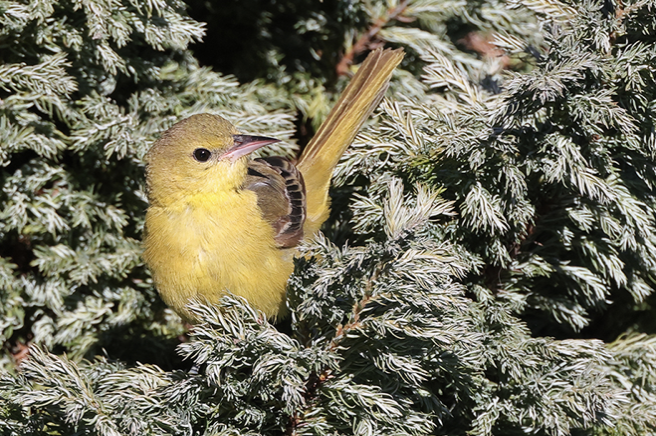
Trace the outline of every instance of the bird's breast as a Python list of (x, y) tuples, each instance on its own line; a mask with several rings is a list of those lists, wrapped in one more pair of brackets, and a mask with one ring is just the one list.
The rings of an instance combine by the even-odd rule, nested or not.
[(149, 208), (146, 219), (145, 258), (150, 267), (157, 287), (163, 299), (185, 317), (194, 319), (185, 307), (189, 299), (196, 298), (212, 303), (217, 303), (227, 290), (246, 299), (255, 307), (269, 316), (277, 314), (283, 306), (287, 279), (293, 270), (293, 264), (290, 252), (276, 248), (273, 228), (263, 218), (257, 204), (257, 199), (253, 191), (233, 191), (191, 196), (165, 207), (155, 206)]

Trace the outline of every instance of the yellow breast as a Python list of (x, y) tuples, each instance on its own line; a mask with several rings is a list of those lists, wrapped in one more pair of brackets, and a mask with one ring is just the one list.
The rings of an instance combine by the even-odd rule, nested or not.
[(246, 298), (252, 306), (262, 311), (269, 317), (285, 314), (285, 292), (287, 279), (293, 271), (292, 251), (278, 249), (274, 243), (273, 230), (270, 224), (262, 220), (254, 192), (230, 190), (210, 194), (206, 193), (186, 197), (164, 207), (151, 205), (147, 213), (144, 258), (149, 265), (156, 285), (164, 301), (182, 315), (192, 321), (197, 321), (185, 306), (191, 298), (216, 304), (228, 290), (234, 294)]

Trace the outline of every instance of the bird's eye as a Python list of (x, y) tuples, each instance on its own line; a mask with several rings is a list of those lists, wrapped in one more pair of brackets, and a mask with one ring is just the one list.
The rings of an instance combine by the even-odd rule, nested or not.
[(200, 162), (205, 162), (209, 159), (211, 155), (210, 151), (204, 148), (198, 148), (193, 151), (193, 155), (196, 160)]

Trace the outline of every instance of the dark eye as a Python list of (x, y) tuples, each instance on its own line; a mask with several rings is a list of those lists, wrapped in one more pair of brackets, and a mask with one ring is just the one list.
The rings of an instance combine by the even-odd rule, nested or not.
[(200, 162), (205, 162), (209, 159), (211, 155), (210, 151), (204, 148), (198, 148), (193, 151), (193, 155), (196, 160)]

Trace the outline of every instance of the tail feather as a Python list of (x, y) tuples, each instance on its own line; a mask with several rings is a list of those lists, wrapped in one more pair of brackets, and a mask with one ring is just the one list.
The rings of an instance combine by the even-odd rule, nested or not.
[(401, 61), (404, 55), (402, 49), (392, 50), (377, 49), (370, 54), (359, 69), (311, 141), (300, 156), (297, 166), (303, 175), (307, 192), (306, 196), (307, 212), (304, 232), (307, 236), (316, 232), (329, 215), (329, 204), (328, 191), (333, 171), (346, 148), (351, 144), (362, 125), (381, 101), (388, 86), (392, 72)]

